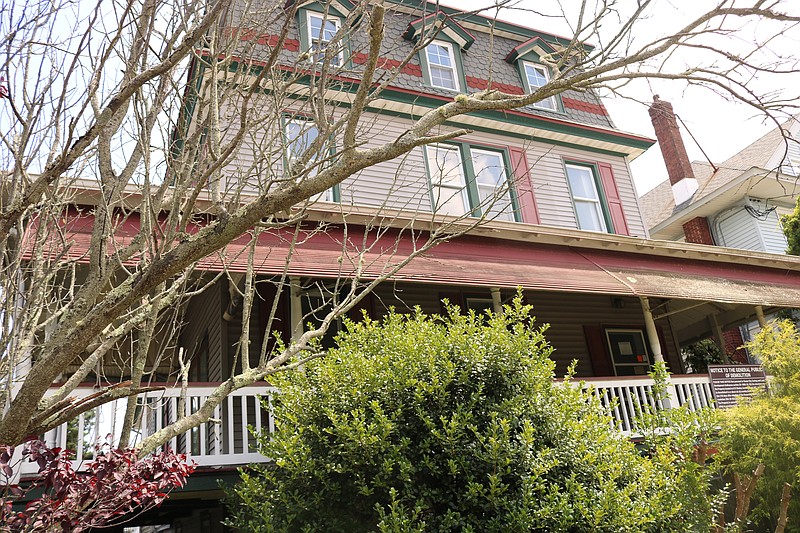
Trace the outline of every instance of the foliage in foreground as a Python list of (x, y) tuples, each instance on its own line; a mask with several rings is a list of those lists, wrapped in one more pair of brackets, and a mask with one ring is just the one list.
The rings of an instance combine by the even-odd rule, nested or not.
[[(97, 447), (97, 459), (84, 465), (84, 471), (75, 472), (66, 451), (59, 448), (49, 449), (41, 440), (27, 443), (23, 456), (29, 461), (39, 465), (39, 477), (24, 487), (7, 484), (4, 492), (0, 494), (0, 532), (68, 532), (77, 533), (100, 527), (108, 527), (131, 519), (131, 513), (142, 512), (161, 504), (173, 488), (183, 486), (194, 468), (194, 463), (186, 463), (186, 457), (169, 451), (158, 453), (139, 459), (134, 450), (118, 450), (107, 446)], [(13, 448), (5, 446), (0, 456), (0, 467), (7, 477), (11, 475), (10, 459), (13, 454)], [(13, 505), (17, 502), (24, 502), (37, 491), (41, 491), (41, 496), (30, 499), (23, 512), (14, 512)]]
[(368, 531), (395, 532), (430, 531), (629, 531), (706, 530), (710, 504), (706, 498), (696, 498), (688, 492), (705, 483), (705, 473), (679, 450), (668, 446), (655, 448), (646, 456), (639, 454), (628, 439), (613, 431), (598, 401), (578, 387), (554, 382), (554, 365), (542, 329), (531, 325), (530, 308), (517, 301), (500, 316), (463, 316), (452, 310), (448, 317), (391, 314), (381, 322), (348, 323), (337, 348), (299, 372), (282, 374), (274, 407), (279, 430), (273, 439), (259, 435), (261, 452), (275, 460), (273, 465), (252, 467), (230, 494), (231, 525), (243, 531)]
[(783, 321), (770, 328), (764, 328), (748, 346), (749, 350), (761, 360), (768, 373), (773, 376), (770, 384), (771, 394), (763, 394), (746, 403), (724, 412), (720, 446), (721, 456), (731, 473), (751, 474), (760, 463), (764, 465), (764, 473), (756, 486), (752, 499), (753, 507), (749, 517), (758, 530), (774, 531), (778, 520), (783, 483), (789, 483), (795, 487), (794, 496), (789, 504), (787, 532), (800, 532), (800, 503), (797, 491), (800, 483), (800, 335), (792, 321)]

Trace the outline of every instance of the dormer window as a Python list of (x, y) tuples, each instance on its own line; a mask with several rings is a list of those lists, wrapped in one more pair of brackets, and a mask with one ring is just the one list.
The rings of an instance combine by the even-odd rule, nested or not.
[(462, 63), (461, 54), (469, 49), (476, 39), (455, 20), (444, 12), (436, 12), (411, 22), (403, 34), (403, 38), (415, 42), (428, 42), (420, 52), (419, 58), (425, 85), (435, 88), (461, 92), (466, 90), (466, 80)]
[[(334, 38), (340, 27), (340, 21), (338, 18), (308, 10), (307, 15), (307, 25), (308, 33), (309, 51), (315, 63), (320, 63), (324, 61), (326, 52)], [(336, 54), (332, 55), (329, 63), (334, 66), (340, 66), (343, 62), (343, 55), (341, 49)]]
[[(526, 61), (523, 61), (522, 64), (527, 84), (527, 92), (534, 92), (539, 88), (545, 86), (550, 80), (550, 72), (548, 68), (544, 66)], [(555, 98), (551, 96), (533, 104), (535, 107), (552, 110), (557, 110)]]
[(454, 50), (452, 44), (439, 41), (433, 41), (426, 47), (425, 52), (427, 61), (429, 78), (431, 86), (458, 91), (460, 90)]
[[(558, 56), (558, 52), (552, 43), (547, 42), (540, 36), (536, 36), (512, 49), (505, 59), (506, 62), (517, 67), (522, 80), (525, 92), (529, 94), (535, 92), (549, 83), (554, 73), (546, 63)], [(561, 110), (560, 100), (558, 96), (552, 96), (532, 104), (537, 108), (560, 112)]]

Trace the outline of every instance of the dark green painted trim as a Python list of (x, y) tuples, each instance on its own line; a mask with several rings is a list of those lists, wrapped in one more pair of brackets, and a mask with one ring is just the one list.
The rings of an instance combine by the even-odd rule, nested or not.
[(617, 234), (611, 218), (606, 195), (600, 177), (599, 168), (596, 163), (589, 162), (564, 158), (562, 164), (565, 179), (566, 179), (575, 216), (577, 230), (580, 229), (576, 210), (575, 209), (574, 197), (567, 171), (567, 165), (571, 165), (588, 168), (591, 170), (594, 180), (595, 185), (599, 198), (601, 210), (606, 226), (606, 233), (611, 234)]
[[(595, 140), (599, 140), (636, 148), (646, 149), (656, 143), (648, 139), (638, 139), (601, 131), (588, 130), (575, 125), (567, 124), (553, 123), (535, 115), (525, 115), (511, 111), (478, 111), (469, 114), (475, 116), (504, 123), (533, 127), (549, 131), (574, 135)], [(433, 108), (440, 106), (444, 103), (441, 98), (434, 98), (424, 95), (410, 94), (389, 89), (383, 92), (383, 96), (390, 100)], [(587, 125), (588, 128), (600, 128), (600, 126)], [(503, 129), (497, 129), (499, 133), (507, 134)]]
[(505, 59), (508, 63), (513, 63), (526, 56), (535, 55), (539, 59), (538, 55), (534, 50), (537, 45), (542, 47), (549, 53), (555, 53), (556, 51), (552, 45), (540, 37), (535, 37), (514, 48)]
[[(475, 40), (474, 36), (460, 25), (456, 20), (448, 16), (440, 10), (435, 13), (431, 13), (410, 23), (405, 31), (402, 35), (404, 39), (414, 41), (420, 38), (420, 30), (434, 27), (433, 19), (442, 23), (442, 27), (438, 30), (437, 39), (441, 35), (446, 35), (445, 31), (447, 30), (454, 33), (465, 42), (458, 46), (466, 51), (474, 44)], [(448, 39), (453, 39), (449, 35)]]
[[(523, 139), (535, 139), (557, 145), (575, 147), (598, 153), (622, 156), (629, 155), (623, 152), (585, 146), (581, 144), (553, 140), (538, 136), (514, 133), (501, 128), (503, 123), (529, 127), (622, 145), (643, 150), (647, 149), (655, 144), (654, 140), (614, 133), (604, 130), (598, 131), (602, 126), (588, 124), (584, 125), (551, 121), (544, 117), (517, 111), (500, 111), (488, 110), (470, 113), (470, 115), (498, 122), (500, 126), (496, 128), (487, 128), (469, 125), (465, 127), (479, 131), (491, 132)], [(440, 106), (448, 102), (450, 98), (443, 96), (433, 96), (388, 88), (382, 92), (382, 98), (395, 102), (411, 104), (418, 107), (425, 107), (426, 111)], [(338, 85), (332, 84), (331, 89), (352, 93), (357, 90), (359, 80), (340, 80)], [(421, 117), (423, 113), (414, 114), (370, 108), (371, 111), (391, 116), (406, 117), (414, 119)], [(258, 75), (262, 68), (256, 65), (250, 67), (253, 76)], [(299, 78), (297, 83), (308, 83), (312, 75)], [(287, 95), (287, 97), (299, 100), (307, 100), (303, 95)], [(229, 70), (236, 70), (239, 63), (233, 60), (229, 66)], [(342, 102), (337, 104), (343, 108), (348, 108), (349, 104)], [(462, 125), (455, 121), (447, 121), (448, 125)], [(426, 69), (422, 69), (425, 76)]]

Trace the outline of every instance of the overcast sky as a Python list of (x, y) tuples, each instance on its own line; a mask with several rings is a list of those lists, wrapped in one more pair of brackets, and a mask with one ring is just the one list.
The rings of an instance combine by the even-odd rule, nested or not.
[[(655, 94), (672, 103), (675, 111), (696, 139), (696, 144), (683, 129), (684, 140), (691, 160), (705, 160), (704, 151), (713, 162), (720, 163), (774, 127), (775, 123), (758, 114), (755, 109), (739, 102), (730, 101), (705, 88), (687, 87), (685, 82), (661, 80), (640, 80), (626, 88), (626, 95), (634, 100), (605, 97), (604, 101), (616, 126), (622, 130), (655, 138), (647, 110), (647, 105)], [(512, 0), (513, 9), (501, 11), (498, 18), (540, 30), (567, 36), (572, 33), (570, 26), (563, 18), (546, 16), (558, 14), (563, 7), (568, 19), (576, 20), (575, 10), (579, 4), (579, 0)], [(684, 23), (717, 4), (717, 0), (655, 0), (648, 16), (634, 31), (634, 37), (651, 40), (654, 36), (683, 27)], [(654, 146), (630, 164), (639, 194), (643, 193), (667, 179), (666, 171), (658, 145)], [(774, 27), (760, 20), (752, 20), (737, 27), (737, 34), (726, 38), (721, 45), (727, 50), (736, 50), (754, 39), (774, 32)], [(781, 91), (785, 88), (796, 90), (800, 85), (800, 76), (766, 80), (763, 75), (751, 81), (760, 90)], [(778, 52), (793, 56), (800, 47), (800, 29), (794, 28), (769, 44)], [(464, 10), (486, 5), (486, 0), (449, 0), (447, 4)], [(678, 64), (693, 65), (700, 59), (694, 50), (673, 57)], [(621, 11), (634, 4), (633, 0), (619, 0)], [(787, 7), (798, 0), (786, 0)]]

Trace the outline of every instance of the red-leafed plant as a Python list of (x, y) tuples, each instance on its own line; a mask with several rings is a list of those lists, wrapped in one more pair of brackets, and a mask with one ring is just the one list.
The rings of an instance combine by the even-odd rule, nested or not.
[[(67, 451), (59, 448), (48, 448), (42, 441), (33, 441), (26, 444), (22, 459), (39, 465), (39, 476), (24, 487), (7, 483), (0, 499), (0, 532), (44, 531), (49, 532), (82, 532), (92, 528), (117, 524), (130, 519), (133, 513), (139, 513), (161, 504), (173, 488), (183, 486), (195, 467), (194, 463), (187, 462), (185, 456), (168, 451), (140, 458), (133, 449), (115, 449), (107, 445), (97, 447), (95, 460), (85, 464), (85, 470), (74, 471)], [(13, 468), (8, 464), (13, 454), (13, 447), (1, 447), (0, 452), (0, 470), (9, 477)], [(42, 495), (26, 504), (24, 512), (13, 510), (13, 503), (22, 501), (26, 495), (37, 489), (43, 491)]]

